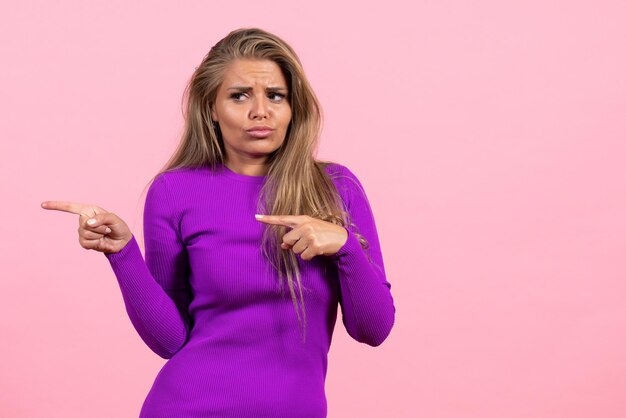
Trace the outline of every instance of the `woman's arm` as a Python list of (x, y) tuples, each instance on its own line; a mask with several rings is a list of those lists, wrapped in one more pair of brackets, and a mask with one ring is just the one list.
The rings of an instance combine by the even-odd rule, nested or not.
[(136, 330), (147, 345), (157, 354), (163, 358), (169, 359), (186, 343), (192, 325), (188, 313), (188, 307), (192, 297), (188, 282), (189, 269), (186, 248), (180, 239), (178, 231), (179, 218), (173, 210), (168, 192), (167, 179), (160, 174), (154, 181), (147, 192), (144, 213), (145, 262), (134, 236), (121, 251), (114, 253), (105, 253), (118, 280), (128, 314)]
[[(340, 304), (342, 308), (342, 317), (345, 328), (351, 337), (360, 342), (373, 346), (378, 346), (387, 338), (394, 324), (396, 308), (390, 291), (391, 285), (386, 278), (382, 255), (374, 218), (368, 199), (360, 182), (354, 174), (345, 166), (338, 165), (339, 171), (331, 176), (337, 179), (336, 183), (351, 216), (353, 225), (347, 227), (348, 239), (337, 253), (331, 256), (337, 267), (341, 293)], [(365, 237), (369, 243), (369, 248), (365, 251), (354, 234), (355, 230)]]

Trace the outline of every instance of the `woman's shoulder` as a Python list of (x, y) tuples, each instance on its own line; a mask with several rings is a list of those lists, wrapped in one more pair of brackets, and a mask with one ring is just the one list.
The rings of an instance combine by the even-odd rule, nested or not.
[(162, 170), (153, 176), (149, 183), (148, 192), (148, 197), (155, 196), (166, 196), (170, 199), (176, 200), (183, 197), (183, 195), (188, 194), (190, 190), (194, 190), (194, 185), (202, 183), (202, 176), (206, 177), (209, 173), (208, 168), (204, 167), (179, 167), (177, 168), (170, 168)]
[(337, 162), (331, 161), (317, 161), (320, 165), (335, 183), (339, 183), (344, 186), (357, 186), (360, 188), (362, 187), (361, 183), (358, 178), (352, 170), (345, 165)]
[(351, 201), (355, 194), (360, 195), (365, 194), (362, 183), (354, 172), (350, 168), (343, 164), (331, 161), (318, 161), (335, 185), (338, 191), (344, 200)]
[(183, 167), (178, 167), (165, 169), (156, 174), (154, 178), (155, 182), (165, 182), (169, 183), (186, 182), (196, 177), (200, 177), (205, 176), (211, 173), (208, 166), (187, 166)]
[(355, 174), (345, 165), (337, 162), (331, 161), (317, 161), (320, 167), (322, 167), (329, 176), (334, 179), (351, 178), (356, 178)]

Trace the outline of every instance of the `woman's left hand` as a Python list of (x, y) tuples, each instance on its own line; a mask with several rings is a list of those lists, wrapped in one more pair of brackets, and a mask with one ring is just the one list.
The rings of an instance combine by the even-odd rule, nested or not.
[(262, 217), (256, 214), (256, 219), (263, 223), (286, 226), (292, 229), (283, 236), (281, 247), (286, 250), (291, 248), (294, 253), (301, 254), (302, 260), (309, 260), (318, 255), (324, 255), (328, 256), (337, 253), (347, 240), (348, 236), (347, 230), (342, 226), (305, 215), (262, 215)]

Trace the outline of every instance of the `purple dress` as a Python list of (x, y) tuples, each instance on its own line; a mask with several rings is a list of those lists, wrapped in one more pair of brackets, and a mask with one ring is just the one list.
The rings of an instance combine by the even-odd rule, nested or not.
[(106, 255), (118, 281), (130, 320), (147, 346), (167, 361), (158, 374), (142, 406), (140, 417), (151, 418), (264, 418), (323, 418), (328, 414), (324, 387), (328, 355), (339, 304), (342, 309), (342, 321), (349, 335), (357, 341), (373, 346), (380, 345), (394, 327), (395, 307), (386, 275), (372, 211), (361, 184), (354, 174), (343, 165), (332, 163), (325, 168), (333, 179), (359, 232), (370, 242), (369, 250), (363, 250), (354, 234), (353, 226), (348, 227), (348, 239), (338, 253), (305, 261), (298, 256), (307, 318), (306, 340), (303, 344), (293, 303), (287, 287), (282, 297), (279, 291), (277, 275), (261, 252), (260, 247), (264, 224), (255, 219), (256, 203), (265, 176), (249, 176), (233, 172), (224, 165), (214, 171), (207, 167), (179, 169), (159, 175), (148, 189), (144, 212), (145, 262), (134, 236), (120, 252)]

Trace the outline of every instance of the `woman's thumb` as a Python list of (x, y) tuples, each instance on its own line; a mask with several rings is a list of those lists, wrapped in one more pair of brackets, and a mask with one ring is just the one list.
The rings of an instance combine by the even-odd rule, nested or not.
[(106, 224), (111, 224), (112, 218), (110, 213), (99, 213), (101, 214), (97, 214), (86, 220), (86, 224), (90, 227), (95, 228), (101, 225)]
[(86, 220), (86, 227), (95, 232), (102, 234), (109, 234), (110, 239), (120, 239), (127, 238), (132, 234), (125, 222), (112, 212), (106, 212), (97, 214)]

